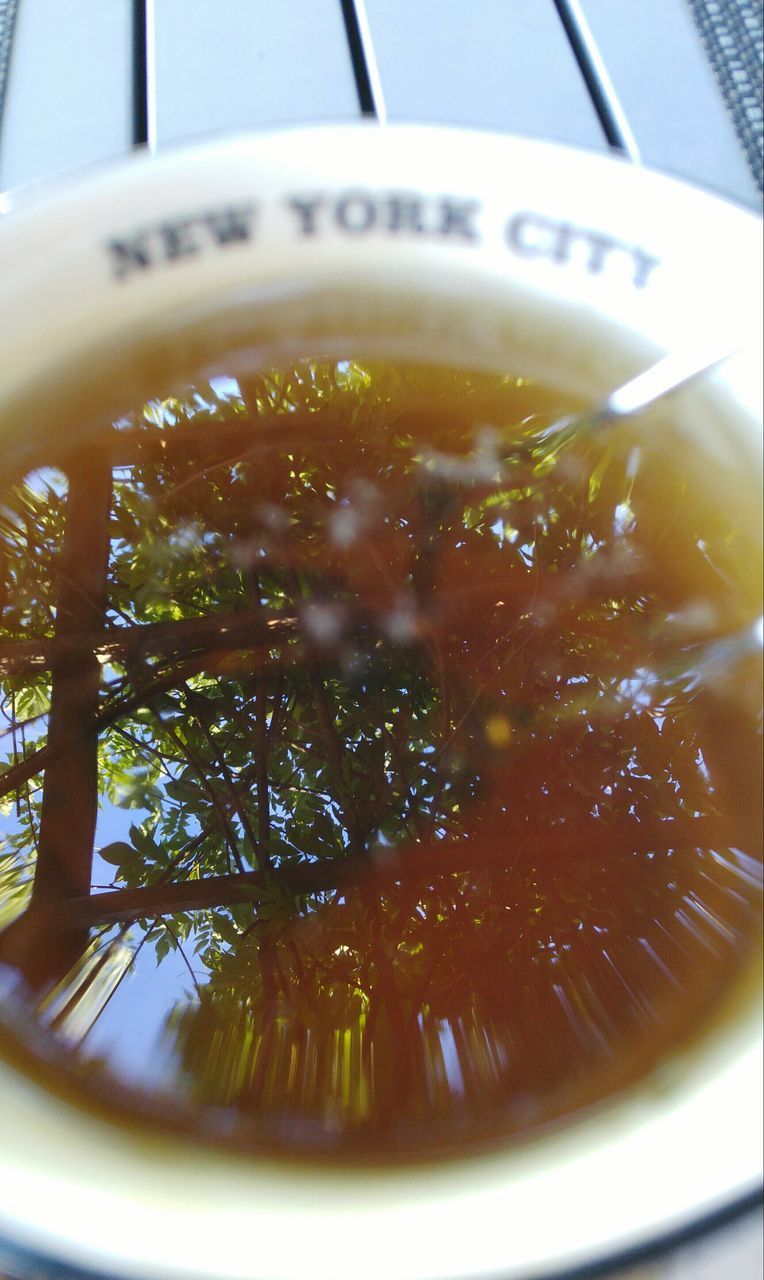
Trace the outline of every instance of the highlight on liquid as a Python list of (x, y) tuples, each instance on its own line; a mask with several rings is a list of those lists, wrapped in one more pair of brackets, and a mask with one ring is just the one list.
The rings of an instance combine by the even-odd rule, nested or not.
[(168, 399), (149, 399), (74, 446), (52, 416), (32, 466), (0, 472), (0, 969), (6, 1050), (103, 1110), (285, 1151), (420, 1156), (521, 1135), (608, 1097), (642, 1077), (709, 1025), (760, 937), (760, 555), (756, 528), (715, 498), (714, 460), (690, 459), (681, 438), (650, 433), (649, 424), (553, 443), (544, 430), (571, 405), (550, 390), (511, 375), (346, 359), (199, 380)]

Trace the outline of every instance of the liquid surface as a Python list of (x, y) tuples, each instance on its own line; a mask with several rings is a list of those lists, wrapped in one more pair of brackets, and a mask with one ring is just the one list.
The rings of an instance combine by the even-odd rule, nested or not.
[(208, 382), (130, 412), (78, 449), (52, 428), (33, 469), (0, 477), (0, 981), (6, 1029), (57, 1080), (99, 1102), (238, 1141), (302, 1152), (421, 1155), (524, 1133), (606, 1097), (644, 1075), (704, 1027), (731, 986), (759, 937), (759, 552), (752, 534), (714, 496), (713, 463), (687, 465), (681, 441), (659, 441), (644, 428), (567, 442), (557, 452), (543, 430), (571, 405), (520, 379), (346, 361)]

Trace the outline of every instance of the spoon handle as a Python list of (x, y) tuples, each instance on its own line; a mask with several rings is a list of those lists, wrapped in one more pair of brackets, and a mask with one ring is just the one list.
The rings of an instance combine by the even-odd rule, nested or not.
[(734, 347), (699, 363), (697, 352), (672, 352), (614, 391), (603, 404), (596, 416), (601, 420), (617, 419), (632, 416), (645, 410), (664, 397), (709, 371), (731, 356), (738, 348)]

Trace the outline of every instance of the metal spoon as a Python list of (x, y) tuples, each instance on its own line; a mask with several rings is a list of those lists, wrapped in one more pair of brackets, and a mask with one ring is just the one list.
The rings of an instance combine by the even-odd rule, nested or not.
[(535, 440), (554, 454), (582, 432), (630, 419), (645, 411), (672, 393), (705, 374), (730, 357), (739, 348), (735, 347), (699, 362), (697, 352), (670, 353), (615, 390), (599, 406), (560, 419), (537, 433)]

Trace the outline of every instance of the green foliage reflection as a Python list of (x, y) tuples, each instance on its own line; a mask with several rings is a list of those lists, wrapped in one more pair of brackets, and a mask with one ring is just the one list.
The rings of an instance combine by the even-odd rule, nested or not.
[[(244, 1137), (320, 1147), (425, 1148), (533, 1125), (590, 1101), (638, 1076), (703, 1018), (756, 928), (757, 840), (749, 796), (757, 759), (750, 655), (724, 637), (745, 633), (752, 620), (751, 547), (727, 514), (698, 493), (678, 526), (663, 499), (665, 462), (634, 439), (574, 440), (550, 459), (542, 431), (566, 406), (540, 387), (456, 371), (340, 362), (220, 380), (144, 406), (70, 454), (48, 444), (38, 470), (7, 486), (0, 502), (0, 668), (5, 726), (0, 902), (0, 956), (17, 979), (16, 996), (94, 1076), (169, 1091), (191, 1108), (234, 1117)], [(147, 996), (161, 1025), (162, 1073), (108, 1048), (126, 991), (153, 967), (178, 978)]]

